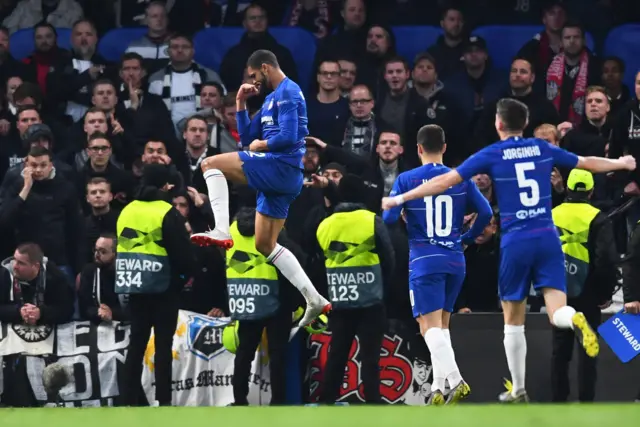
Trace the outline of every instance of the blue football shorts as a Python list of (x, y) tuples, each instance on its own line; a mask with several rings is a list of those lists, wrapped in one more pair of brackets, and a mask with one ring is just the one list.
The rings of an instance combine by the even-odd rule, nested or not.
[(243, 163), (242, 167), (249, 186), (257, 191), (257, 211), (264, 215), (279, 219), (287, 219), (289, 207), (299, 194), (303, 184), (303, 173), (301, 169), (279, 160), (272, 153), (242, 151), (238, 153)]

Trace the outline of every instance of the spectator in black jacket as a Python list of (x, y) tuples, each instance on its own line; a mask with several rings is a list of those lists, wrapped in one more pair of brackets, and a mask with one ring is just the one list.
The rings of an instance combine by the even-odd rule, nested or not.
[(87, 320), (97, 323), (115, 321), (124, 321), (129, 319), (123, 299), (115, 293), (115, 271), (116, 239), (115, 234), (104, 233), (95, 241), (94, 254), (94, 262), (87, 264), (82, 271), (80, 278), (80, 285), (78, 297), (80, 310), (80, 315), (83, 320)]
[(51, 76), (52, 80), (47, 87), (51, 89), (48, 95), (58, 106), (64, 107), (64, 112), (74, 122), (80, 121), (90, 106), (92, 94), (91, 89), (92, 84), (99, 79), (109, 77), (112, 71), (107, 68), (108, 62), (96, 52), (98, 37), (94, 24), (87, 20), (80, 20), (73, 25), (71, 40), (73, 49), (72, 54), (64, 66), (60, 68)]
[(22, 61), (26, 64), (29, 81), (37, 83), (45, 97), (45, 101), (47, 109), (56, 107), (50, 104), (50, 100), (46, 97), (48, 85), (50, 81), (49, 76), (64, 65), (69, 60), (70, 52), (57, 46), (57, 32), (54, 26), (47, 22), (42, 22), (34, 27), (34, 41), (35, 49), (33, 53)]
[[(507, 97), (518, 100), (527, 105), (529, 112), (529, 120), (524, 132), (524, 137), (532, 137), (535, 129), (543, 124), (549, 124), (556, 125), (560, 123), (560, 118), (552, 103), (543, 96), (533, 90), (534, 84), (538, 76), (534, 74), (531, 63), (525, 59), (516, 58), (512, 63), (509, 76), (509, 91), (499, 98)], [(475, 144), (470, 144), (469, 149), (470, 154), (499, 140), (495, 127), (495, 120), (497, 101), (485, 106), (481, 119), (475, 129)]]
[(6, 230), (13, 230), (18, 243), (29, 242), (38, 243), (60, 269), (66, 272), (70, 277), (74, 277), (74, 271), (79, 271), (82, 265), (78, 242), (82, 241), (83, 229), (78, 200), (73, 184), (57, 173), (53, 166), (51, 152), (38, 146), (30, 151), (22, 175), (23, 179), (16, 183), (0, 205), (0, 226)]
[(144, 66), (143, 57), (134, 52), (128, 52), (123, 55), (120, 62), (120, 78), (122, 82), (117, 93), (119, 106), (118, 110), (123, 112), (122, 125), (134, 142), (133, 146), (128, 146), (125, 154), (129, 154), (121, 160), (127, 167), (131, 166), (132, 162), (142, 154), (146, 142), (152, 139), (164, 141), (171, 157), (175, 157), (183, 152), (183, 146), (177, 138), (174, 126), (172, 125), (170, 112), (160, 96), (148, 92), (148, 85), (146, 81), (148, 73)]
[[(41, 123), (36, 123), (29, 126), (27, 130), (22, 137), (26, 153), (36, 147), (41, 147), (54, 152), (54, 138), (50, 128), (46, 125)], [(0, 171), (0, 177), (4, 176), (0, 190), (0, 200), (6, 189), (12, 186), (15, 181), (20, 179), (22, 171), (24, 167), (24, 162), (20, 162), (12, 167), (4, 174)], [(58, 156), (54, 156), (53, 164), (57, 171), (70, 181), (75, 181), (76, 177), (74, 169), (66, 163)]]
[(252, 53), (258, 50), (264, 49), (273, 52), (276, 56), (283, 72), (293, 81), (297, 81), (297, 69), (291, 53), (287, 48), (278, 43), (276, 39), (268, 33), (268, 23), (267, 14), (264, 8), (256, 4), (253, 4), (245, 9), (243, 25), (246, 31), (241, 40), (240, 43), (231, 48), (225, 55), (220, 67), (220, 76), (227, 88), (232, 89), (239, 87), (242, 83), (243, 72), (246, 67), (247, 60)]
[(2, 262), (2, 270), (0, 274), (0, 322), (17, 324), (40, 325), (48, 325), (52, 326), (68, 322), (72, 319), (74, 301), (73, 290), (69, 277), (57, 267), (55, 263), (47, 259), (38, 245), (34, 243), (23, 243), (17, 247), (12, 258), (7, 259)]
[[(617, 158), (621, 156), (626, 152), (634, 157), (638, 161), (640, 158), (640, 72), (637, 72), (635, 80), (635, 98), (628, 102), (620, 111), (614, 126), (609, 149), (609, 158)], [(626, 179), (627, 183), (624, 189), (625, 194), (632, 196), (636, 196), (640, 195), (640, 171), (634, 169)], [(640, 212), (636, 209), (631, 209), (634, 213), (630, 219), (629, 230), (633, 229), (640, 218)]]
[(440, 36), (435, 44), (429, 47), (427, 51), (435, 59), (441, 79), (445, 80), (464, 69), (463, 63), (461, 59), (464, 53), (465, 45), (465, 20), (462, 12), (459, 7), (449, 6), (444, 9), (440, 23), (444, 34)]
[[(111, 191), (115, 199), (123, 205), (132, 197), (135, 184), (134, 176), (130, 172), (123, 169), (114, 164), (111, 160), (112, 152), (112, 146), (109, 138), (104, 134), (95, 131), (89, 138), (86, 150), (90, 159), (78, 173), (76, 184), (77, 188), (77, 194), (83, 194), (89, 181), (93, 178), (100, 177), (104, 178), (110, 183)], [(82, 203), (83, 211), (88, 214), (90, 207), (87, 203)]]
[(17, 61), (10, 53), (10, 34), (8, 29), (4, 26), (0, 26), (0, 82), (6, 82), (9, 77), (15, 76), (19, 76), (25, 79), (28, 74), (25, 65), (21, 62)]
[(113, 195), (109, 181), (102, 177), (94, 177), (87, 182), (86, 187), (83, 191), (86, 195), (86, 201), (91, 208), (91, 213), (85, 217), (85, 239), (83, 243), (83, 262), (91, 262), (94, 258), (94, 252), (95, 244), (99, 237), (106, 233), (115, 233), (119, 210), (111, 208), (111, 203), (113, 199)]

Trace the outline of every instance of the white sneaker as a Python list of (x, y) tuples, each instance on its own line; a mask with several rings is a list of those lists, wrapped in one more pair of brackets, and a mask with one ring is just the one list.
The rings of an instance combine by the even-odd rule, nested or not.
[(312, 301), (307, 301), (307, 306), (304, 314), (302, 318), (299, 323), (299, 327), (303, 327), (311, 323), (315, 318), (321, 314), (325, 314), (331, 311), (331, 305), (328, 300), (320, 295), (318, 295), (317, 299)]
[(232, 248), (234, 243), (232, 237), (228, 232), (226, 233), (216, 229), (202, 233), (198, 233), (191, 235), (191, 242), (200, 246), (218, 246), (223, 248), (228, 249)]

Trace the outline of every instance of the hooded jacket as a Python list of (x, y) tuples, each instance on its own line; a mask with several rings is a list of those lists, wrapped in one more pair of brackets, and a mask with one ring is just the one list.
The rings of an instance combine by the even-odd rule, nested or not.
[(111, 309), (113, 321), (125, 321), (129, 319), (124, 302), (124, 295), (117, 295), (115, 292), (115, 270), (113, 265), (109, 266), (101, 266), (93, 262), (86, 265), (81, 274), (80, 279), (80, 287), (78, 297), (80, 315), (83, 319), (98, 323), (103, 321), (98, 315), (98, 310), (101, 304), (105, 304)]
[[(24, 304), (31, 304), (37, 306), (40, 310), (40, 318), (38, 324), (56, 325), (71, 321), (74, 308), (74, 297), (72, 285), (66, 275), (52, 262), (45, 257), (37, 277), (30, 282), (20, 281), (14, 285), (15, 278), (12, 263), (13, 257), (2, 260), (0, 271), (0, 322), (19, 324), (24, 323), (19, 310)], [(14, 292), (14, 286), (19, 286), (23, 297), (18, 300)]]

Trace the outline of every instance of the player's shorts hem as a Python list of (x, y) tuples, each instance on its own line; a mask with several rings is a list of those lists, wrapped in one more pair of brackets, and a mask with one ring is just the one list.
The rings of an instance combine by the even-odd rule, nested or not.
[(256, 212), (257, 212), (269, 218), (276, 219), (287, 219), (288, 215), (288, 211), (286, 214), (282, 215), (275, 214), (275, 215), (272, 213), (268, 213), (264, 212), (264, 210), (260, 208), (256, 208)]

